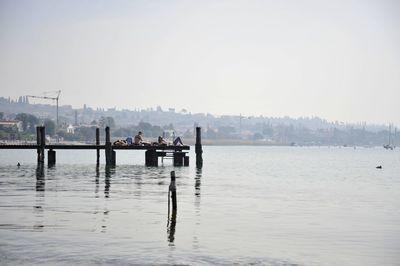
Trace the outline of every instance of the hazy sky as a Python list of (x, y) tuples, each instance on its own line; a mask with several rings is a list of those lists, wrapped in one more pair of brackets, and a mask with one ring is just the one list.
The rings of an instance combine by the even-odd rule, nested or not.
[(354, 122), (362, 121), (384, 123), (393, 122), (400, 125), (400, 0), (289, 1), (110, 1), (13, 1), (0, 0), (0, 96), (40, 95), (44, 92), (61, 89), (60, 103), (80, 107), (85, 103), (91, 107), (143, 108), (155, 106), (185, 108), (192, 112), (208, 112), (214, 114), (235, 114), (275, 116), (319, 116), (327, 119)]

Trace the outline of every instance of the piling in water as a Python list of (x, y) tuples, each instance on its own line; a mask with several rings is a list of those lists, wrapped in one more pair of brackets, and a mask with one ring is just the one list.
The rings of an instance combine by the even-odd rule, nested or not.
[(186, 155), (184, 158), (184, 166), (189, 166), (189, 156)]
[(36, 135), (37, 145), (37, 159), (38, 163), (44, 163), (45, 157), (45, 153), (44, 155), (45, 149), (45, 127), (43, 126), (38, 126), (36, 129), (37, 137)]
[[(100, 129), (98, 128), (96, 128), (96, 145), (99, 146), (100, 144)], [(97, 149), (96, 152), (96, 162), (98, 166), (100, 162), (100, 149)]]
[(110, 136), (110, 128), (107, 126), (105, 129), (105, 151), (106, 165), (109, 166), (113, 165), (112, 150), (112, 148)]
[(184, 161), (185, 153), (183, 152), (174, 152), (173, 155), (173, 165), (176, 166), (182, 166), (184, 165)]
[(168, 234), (168, 242), (173, 243), (174, 243), (175, 237), (176, 223), (177, 211), (175, 210), (173, 210), (169, 221), (168, 222), (168, 226), (167, 230)]
[(55, 165), (56, 163), (56, 151), (55, 151), (51, 149), (49, 150), (48, 151), (48, 166), (50, 166), (50, 167)]
[(175, 211), (177, 210), (177, 204), (176, 187), (176, 180), (175, 171), (171, 171), (170, 176), (171, 174), (171, 182), (169, 187), (169, 191), (171, 196), (172, 206), (172, 210)]
[(203, 162), (202, 153), (203, 153), (201, 141), (201, 127), (196, 127), (196, 142), (195, 146), (196, 160), (196, 167), (198, 168), (202, 168), (203, 164)]
[[(173, 243), (175, 239), (175, 228), (176, 226), (177, 208), (176, 185), (176, 182), (175, 171), (171, 171), (170, 176), (171, 174), (171, 182), (169, 187), (168, 198), (168, 222), (167, 226), (168, 238), (169, 243)], [(170, 199), (171, 197), (172, 205), (172, 214), (170, 217)]]
[(36, 128), (36, 133), (37, 149), (37, 162), (40, 163), (40, 140), (41, 142), (40, 133), (40, 128), (38, 125)]
[(145, 153), (145, 162), (146, 166), (158, 166), (158, 158), (157, 151), (152, 149), (153, 150), (147, 150)]
[(116, 165), (116, 152), (113, 150), (111, 150), (111, 165), (114, 166)]

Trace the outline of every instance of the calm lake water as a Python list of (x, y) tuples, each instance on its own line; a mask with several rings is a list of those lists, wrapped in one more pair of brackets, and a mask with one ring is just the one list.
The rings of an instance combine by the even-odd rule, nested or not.
[[(390, 152), (381, 148), (295, 147), (253, 147), (229, 146), (225, 147), (204, 147), (204, 168), (200, 171), (195, 169), (195, 155), (192, 147), (190, 167), (174, 167), (166, 159), (163, 167), (149, 168), (144, 166), (144, 153), (136, 151), (117, 151), (117, 167), (107, 170), (103, 164), (96, 168), (94, 151), (57, 151), (57, 165), (52, 168), (36, 166), (36, 151), (0, 150), (0, 265), (69, 265), (73, 264), (94, 265), (169, 265), (173, 264), (208, 265), (400, 265), (400, 147)], [(176, 171), (177, 179), (178, 209), (175, 222), (168, 220), (168, 188), (172, 169)], [(383, 169), (376, 169), (376, 165), (382, 165)]]

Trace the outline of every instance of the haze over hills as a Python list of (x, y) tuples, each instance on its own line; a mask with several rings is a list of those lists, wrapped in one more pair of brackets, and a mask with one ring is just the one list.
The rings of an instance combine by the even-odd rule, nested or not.
[[(188, 138), (192, 137), (194, 126), (200, 125), (204, 131), (204, 139), (228, 139), (260, 141), (275, 144), (295, 144), (313, 145), (317, 144), (350, 145), (381, 145), (387, 143), (388, 135), (388, 125), (382, 125), (368, 124), (364, 122), (355, 124), (336, 121), (332, 122), (318, 117), (307, 117), (295, 118), (287, 117), (243, 116), (239, 114), (219, 116), (207, 113), (192, 113), (187, 110), (176, 110), (172, 108), (165, 110), (160, 107), (144, 109), (126, 110), (118, 110), (114, 108), (106, 109), (99, 108), (94, 109), (85, 105), (81, 108), (74, 109), (69, 105), (61, 105), (59, 109), (59, 119), (60, 129), (65, 129), (70, 125), (77, 127), (83, 126), (98, 125), (100, 120), (105, 117), (111, 117), (115, 123), (115, 133), (122, 136), (132, 134), (132, 130), (139, 129), (135, 125), (146, 123), (156, 126), (160, 129), (147, 132), (149, 137), (156, 137), (163, 130), (172, 130)], [(28, 113), (43, 119), (49, 118), (56, 121), (56, 106), (49, 104), (30, 104), (27, 98), (21, 96), (16, 100), (0, 97), (0, 112), (4, 113), (5, 118), (13, 119), (19, 113)], [(396, 134), (391, 139), (398, 141), (395, 126), (391, 132)]]
[[(74, 108), (70, 105), (63, 105), (59, 107), (59, 115), (61, 123), (74, 124), (88, 124), (94, 120), (98, 119), (102, 116), (108, 116), (113, 117), (118, 126), (122, 126), (131, 125), (143, 121), (158, 125), (171, 124), (184, 128), (189, 125), (191, 127), (195, 123), (203, 126), (239, 126), (246, 127), (264, 122), (273, 125), (277, 125), (281, 124), (297, 126), (301, 125), (310, 129), (324, 129), (334, 127), (341, 129), (349, 127), (364, 128), (370, 131), (378, 131), (387, 129), (388, 125), (378, 124), (369, 124), (365, 122), (351, 123), (344, 121), (328, 121), (322, 118), (316, 116), (295, 118), (287, 116), (283, 117), (253, 116), (245, 116), (240, 114), (224, 115), (206, 113), (193, 113), (186, 109), (178, 110), (174, 108), (163, 109), (160, 106), (143, 109), (135, 108), (133, 110), (112, 108), (94, 108), (90, 107), (85, 104), (82, 108)], [(14, 100), (9, 98), (0, 97), (0, 102), (1, 106), (0, 111), (10, 115), (18, 113), (29, 113), (39, 117), (56, 119), (56, 106), (53, 104), (30, 104), (27, 98), (22, 96)]]
[(92, 107), (145, 108), (160, 105), (166, 107), (185, 108), (193, 112), (232, 115), (244, 114), (249, 115), (308, 117), (315, 115), (333, 121), (380, 123), (394, 122), (399, 126), (398, 105), (400, 82), (400, 2), (391, 0), (367, 1), (358, 0), (344, 1), (215, 1), (51, 1), (8, 1), (0, 1), (0, 86), (2, 94), (16, 98), (20, 95), (38, 95), (48, 90), (63, 89), (62, 101), (76, 108), (86, 104)]

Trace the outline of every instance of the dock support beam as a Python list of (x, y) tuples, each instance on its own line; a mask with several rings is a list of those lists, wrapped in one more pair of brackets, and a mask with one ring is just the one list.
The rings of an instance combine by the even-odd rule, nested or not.
[(202, 154), (203, 153), (201, 141), (201, 127), (196, 127), (196, 142), (195, 146), (196, 160), (196, 167), (200, 169), (201, 169), (203, 165), (203, 161)]
[(114, 167), (116, 164), (116, 153), (112, 148), (111, 153), (111, 163)]
[(48, 151), (48, 166), (54, 166), (56, 163), (56, 151), (55, 151), (51, 149), (49, 150)]
[[(100, 144), (100, 129), (98, 128), (96, 128), (96, 145), (99, 146)], [(98, 166), (100, 162), (100, 149), (97, 149), (96, 152), (96, 162)]]
[(147, 150), (145, 153), (145, 162), (146, 166), (158, 166), (158, 158), (157, 151), (155, 150)]
[(181, 152), (174, 152), (173, 155), (173, 165), (176, 166), (183, 166), (184, 162), (185, 153)]
[(184, 156), (184, 166), (189, 166), (189, 156), (185, 155), (187, 156)]
[[(115, 151), (112, 150), (111, 140), (110, 135), (110, 128), (107, 126), (105, 129), (105, 135), (106, 133), (105, 140), (105, 150), (106, 166), (115, 166)], [(114, 157), (113, 155), (114, 153)]]

